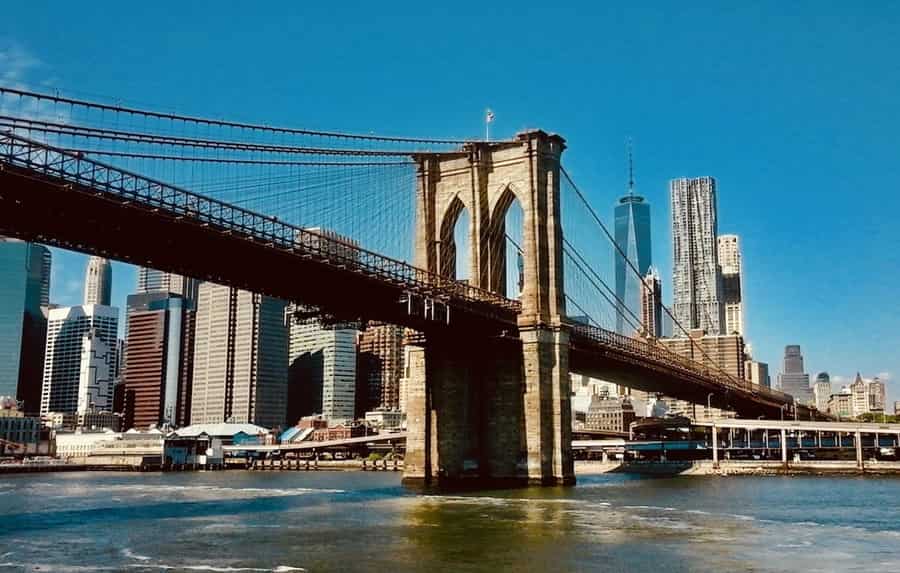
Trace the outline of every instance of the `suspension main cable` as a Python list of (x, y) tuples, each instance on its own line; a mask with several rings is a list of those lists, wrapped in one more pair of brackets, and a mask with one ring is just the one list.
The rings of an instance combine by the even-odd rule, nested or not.
[(412, 150), (393, 151), (387, 150), (324, 148), (274, 145), (233, 141), (167, 136), (138, 132), (133, 132), (66, 125), (54, 126), (48, 122), (25, 120), (30, 124), (26, 126), (16, 124), (19, 120), (0, 121), (0, 127), (83, 138), (170, 146), (175, 147), (193, 147), (205, 149), (293, 154), (349, 156), (375, 156), (386, 157), (413, 156), (419, 152)]
[(313, 130), (222, 120), (154, 111), (82, 100), (10, 87), (0, 86), (0, 93), (86, 108), (171, 121), (177, 121), (201, 125), (242, 129), (246, 130), (295, 135), (385, 142), (435, 144), (440, 145), (463, 145), (466, 140), (450, 139), (405, 137), (370, 135), (340, 132)]

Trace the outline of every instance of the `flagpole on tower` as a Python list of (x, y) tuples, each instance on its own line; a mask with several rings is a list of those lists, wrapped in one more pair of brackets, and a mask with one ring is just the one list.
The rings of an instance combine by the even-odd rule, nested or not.
[(485, 122), (485, 140), (487, 143), (490, 139), (489, 132), (489, 125), (493, 122), (494, 118), (494, 114), (489, 107), (486, 111)]

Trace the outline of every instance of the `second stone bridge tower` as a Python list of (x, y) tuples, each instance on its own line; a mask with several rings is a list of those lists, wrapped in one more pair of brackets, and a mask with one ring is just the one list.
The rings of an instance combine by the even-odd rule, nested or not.
[[(510, 141), (468, 143), (460, 153), (418, 154), (415, 266), (455, 279), (458, 260), (468, 265), (469, 284), (506, 295), (506, 213), (516, 200), (522, 208), (521, 272), (523, 276), (517, 331), (501, 337), (477, 332), (426, 336), (421, 345), (409, 349), (407, 404), (408, 429), (405, 482), (440, 485), (473, 478), (500, 483), (573, 484), (568, 332), (563, 322), (565, 310), (560, 212), (560, 161), (565, 145), (561, 137), (531, 130)], [(468, 252), (458, 254), (454, 231), (463, 210), (469, 213)]]

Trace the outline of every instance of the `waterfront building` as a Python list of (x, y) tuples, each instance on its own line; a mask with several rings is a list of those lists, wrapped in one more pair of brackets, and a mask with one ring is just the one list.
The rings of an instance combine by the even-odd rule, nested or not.
[[(79, 410), (79, 404), (86, 408), (92, 399), (103, 402), (95, 404), (97, 408), (111, 408), (113, 375), (116, 369), (117, 355), (118, 308), (101, 305), (84, 305), (80, 306), (54, 308), (49, 311), (47, 335), (40, 407), (41, 415), (51, 412), (74, 414)], [(95, 375), (91, 369), (103, 369)], [(88, 397), (93, 388), (93, 398)]]
[(803, 356), (799, 345), (787, 345), (785, 349), (782, 372), (778, 377), (779, 385), (779, 389), (783, 392), (791, 395), (794, 399), (795, 403), (807, 405), (813, 403), (813, 398), (809, 383), (809, 376), (804, 370)]
[(83, 303), (85, 306), (90, 305), (98, 305), (109, 306), (111, 301), (112, 274), (110, 261), (104, 257), (91, 256), (86, 269), (84, 285), (84, 296)]
[[(673, 305), (675, 319), (686, 330), (701, 329), (714, 336), (725, 333), (721, 281), (718, 259), (717, 236), (716, 180), (711, 177), (674, 179), (670, 183), (672, 220), (674, 300)], [(689, 336), (676, 326), (675, 337)]]
[(35, 454), (40, 442), (41, 422), (39, 417), (26, 415), (19, 407), (17, 400), (10, 396), (4, 397), (0, 395), (0, 455), (18, 455)]
[(827, 412), (831, 415), (840, 418), (848, 418), (853, 416), (853, 396), (848, 392), (843, 391), (837, 394), (832, 394), (828, 401), (827, 408)]
[(586, 414), (585, 429), (621, 432), (627, 432), (631, 423), (636, 418), (634, 409), (628, 397), (620, 397), (603, 394), (594, 394)]
[[(609, 396), (619, 396), (619, 388), (616, 384), (584, 375), (570, 372), (570, 383), (571, 393), (570, 404), (572, 412), (571, 418), (574, 426), (585, 423), (587, 413), (594, 396), (601, 394)], [(637, 391), (629, 391), (631, 392), (640, 393)], [(627, 392), (629, 389), (622, 389)]]
[(25, 413), (35, 414), (39, 411), (47, 325), (47, 313), (49, 309), (50, 269), (51, 254), (48, 248), (35, 244), (0, 236), (0, 396), (15, 397)]
[(359, 335), (358, 345), (359, 349), (357, 374), (358, 382), (355, 400), (357, 404), (356, 410), (358, 415), (367, 411), (376, 409), (399, 410), (399, 384), (403, 369), (403, 338), (404, 328), (388, 324), (370, 323)]
[(331, 425), (353, 420), (355, 416), (355, 400), (357, 372), (357, 341), (358, 331), (354, 328), (339, 324), (327, 324), (301, 309), (291, 306), (287, 311), (290, 330), (288, 408), (289, 422), (293, 423), (305, 415), (321, 414)]
[(380, 408), (373, 411), (366, 412), (364, 416), (366, 424), (377, 429), (387, 431), (401, 429), (405, 423), (406, 415), (398, 410), (382, 409)]
[(871, 413), (883, 413), (885, 410), (885, 385), (877, 376), (867, 384), (868, 401), (868, 411)]
[(122, 380), (124, 395), (124, 427), (145, 429), (151, 426), (183, 426), (190, 422), (191, 383), (193, 362), (192, 339), (195, 312), (184, 297), (164, 292), (149, 292), (129, 296), (126, 303), (128, 307), (126, 345)]
[(641, 334), (646, 337), (659, 338), (662, 336), (663, 313), (662, 304), (662, 289), (660, 277), (656, 269), (651, 267), (647, 274), (644, 277), (640, 295), (641, 301), (641, 325), (643, 329)]
[(722, 302), (724, 306), (724, 315), (725, 333), (744, 335), (744, 314), (742, 288), (742, 261), (739, 237), (733, 234), (718, 236), (718, 259), (721, 270), (722, 284)]
[(205, 282), (199, 288), (194, 331), (194, 348), (190, 414), (191, 424), (229, 422), (255, 424), (268, 427), (276, 427), (285, 424), (285, 407), (287, 392), (287, 329), (284, 323), (284, 301), (226, 286)]
[(86, 430), (58, 431), (56, 435), (56, 455), (61, 459), (66, 460), (72, 458), (80, 458), (89, 456), (100, 444), (121, 438), (121, 434), (110, 429), (102, 429), (98, 430)]
[[(641, 312), (641, 294), (644, 287), (642, 279), (648, 272), (652, 263), (651, 250), (650, 206), (643, 197), (635, 194), (632, 158), (629, 149), (629, 179), (626, 194), (620, 198), (614, 210), (615, 234), (616, 249), (614, 249), (616, 301), (616, 332), (628, 335), (634, 334), (634, 329), (631, 325)], [(636, 275), (631, 266), (635, 267), (640, 275)], [(621, 255), (620, 250), (627, 256), (627, 260)]]
[(77, 414), (75, 421), (74, 428), (79, 428), (92, 430), (109, 429), (117, 432), (122, 430), (122, 415), (113, 412), (88, 410)]
[(768, 365), (769, 364), (752, 360), (747, 360), (745, 363), (745, 374), (747, 380), (754, 384), (769, 388), (771, 384)]
[(896, 416), (900, 416), (900, 401), (895, 401), (894, 404), (894, 415)]
[(832, 388), (829, 375), (827, 372), (820, 372), (816, 377), (815, 381), (813, 384), (813, 392), (815, 407), (820, 411), (825, 413), (828, 409), (828, 402), (832, 394)]
[(188, 301), (191, 307), (196, 303), (200, 281), (196, 279), (176, 274), (145, 267), (141, 267), (138, 272), (138, 277), (136, 294), (155, 293), (170, 293), (179, 295)]
[(861, 376), (859, 372), (857, 372), (855, 380), (849, 387), (852, 401), (852, 416), (859, 416), (869, 412), (869, 397), (868, 386)]

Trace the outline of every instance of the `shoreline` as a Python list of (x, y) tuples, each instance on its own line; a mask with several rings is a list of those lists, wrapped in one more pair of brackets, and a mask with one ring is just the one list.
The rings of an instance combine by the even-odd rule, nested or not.
[(620, 464), (610, 471), (614, 473), (629, 473), (641, 475), (666, 476), (783, 476), (787, 475), (832, 477), (837, 476), (859, 477), (866, 476), (878, 477), (887, 476), (900, 476), (900, 462), (879, 462), (871, 461), (864, 464), (862, 468), (858, 467), (855, 461), (806, 461), (783, 463), (779, 461), (735, 460), (719, 461), (718, 467), (710, 460), (675, 462), (629, 462)]
[[(664, 477), (689, 476), (813, 476), (834, 477), (839, 476), (856, 477), (869, 476), (873, 477), (900, 476), (900, 462), (867, 462), (861, 469), (852, 461), (813, 461), (791, 462), (786, 465), (779, 461), (737, 460), (720, 461), (717, 468), (711, 460), (658, 462), (575, 461), (575, 477), (619, 473)], [(364, 468), (362, 462), (355, 460), (321, 460), (316, 467), (280, 467), (276, 465), (263, 468), (226, 467), (222, 469), (169, 470), (165, 473), (234, 471), (271, 472), (382, 472), (402, 473), (402, 465), (374, 468), (370, 465)], [(143, 469), (129, 465), (61, 464), (7, 465), (0, 466), (0, 475), (12, 475), (62, 472), (123, 472), (136, 473), (161, 472), (159, 468)]]

